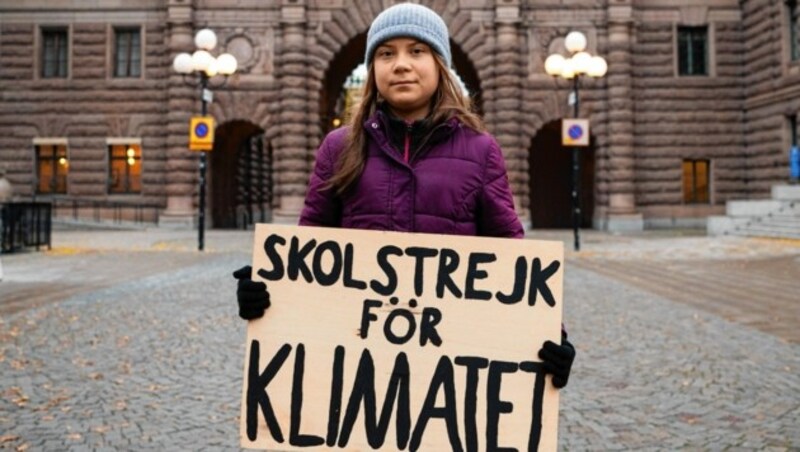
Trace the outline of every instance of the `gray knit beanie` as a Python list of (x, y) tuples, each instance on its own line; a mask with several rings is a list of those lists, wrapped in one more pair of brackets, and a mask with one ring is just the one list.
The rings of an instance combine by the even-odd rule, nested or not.
[(382, 43), (393, 38), (404, 37), (414, 38), (426, 43), (437, 53), (443, 57), (448, 67), (452, 65), (448, 29), (442, 18), (434, 11), (424, 6), (410, 3), (402, 3), (393, 6), (383, 11), (376, 17), (368, 31), (365, 59), (367, 67), (372, 60), (375, 50)]

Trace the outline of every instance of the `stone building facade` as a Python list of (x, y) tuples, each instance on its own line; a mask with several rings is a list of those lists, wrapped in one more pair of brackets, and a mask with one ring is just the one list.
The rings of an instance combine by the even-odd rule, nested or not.
[[(209, 154), (208, 201), (213, 227), (231, 227), (245, 210), (250, 218), (267, 207), (274, 216), (291, 218), (299, 214), (316, 150), (336, 113), (334, 109), (349, 73), (362, 61), (367, 25), (392, 0), (0, 0), (0, 160), (19, 196), (157, 204), (160, 223), (189, 226), (194, 222), (198, 201), (198, 155), (187, 150), (189, 117), (199, 112), (200, 92), (172, 70), (172, 58), (179, 52), (194, 50), (193, 33), (204, 27), (212, 28), (220, 39), (217, 52), (231, 52), (239, 62), (238, 73), (216, 90), (208, 111), (217, 119), (215, 149)], [(592, 146), (582, 151), (581, 198), (585, 225), (603, 229), (703, 225), (707, 216), (723, 212), (726, 200), (766, 197), (772, 184), (784, 181), (788, 173), (788, 146), (796, 142), (796, 112), (800, 109), (800, 58), (795, 4), (783, 0), (425, 0), (450, 26), (455, 68), (472, 94), (491, 131), (503, 148), (519, 214), (532, 227), (569, 226), (570, 152), (560, 146), (560, 119), (573, 115), (567, 100), (572, 85), (546, 75), (543, 63), (549, 53), (563, 51), (563, 37), (573, 29), (587, 34), (589, 50), (606, 58), (610, 66), (605, 78), (580, 80), (580, 115), (592, 120)], [(115, 156), (127, 148), (138, 183), (120, 188), (117, 170), (125, 177), (125, 156)], [(702, 73), (684, 72), (686, 64), (694, 64), (704, 51)], [(693, 47), (695, 62), (686, 63), (682, 49)], [(44, 168), (38, 159), (51, 155), (54, 170)], [(137, 70), (119, 72), (121, 57)], [(48, 190), (42, 178), (55, 180)]]

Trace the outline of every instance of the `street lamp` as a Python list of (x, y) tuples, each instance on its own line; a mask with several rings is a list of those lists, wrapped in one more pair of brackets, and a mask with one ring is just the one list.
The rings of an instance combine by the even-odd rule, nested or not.
[[(570, 97), (570, 103), (574, 106), (573, 117), (578, 119), (579, 111), (579, 83), (581, 76), (586, 75), (595, 78), (603, 77), (606, 73), (608, 68), (606, 60), (599, 56), (594, 56), (586, 51), (587, 40), (583, 33), (576, 31), (572, 31), (565, 37), (565, 46), (572, 56), (567, 58), (557, 53), (549, 55), (545, 61), (545, 70), (549, 75), (573, 81), (573, 91)], [(572, 214), (574, 237), (574, 248), (577, 252), (580, 248), (579, 228), (581, 219), (581, 213), (579, 195), (580, 169), (579, 149), (576, 145), (572, 147)]]
[[(209, 52), (216, 47), (217, 41), (216, 33), (207, 28), (197, 32), (194, 39), (195, 44), (198, 49), (192, 54), (186, 53), (180, 53), (173, 59), (173, 67), (175, 71), (183, 75), (184, 83), (196, 87), (200, 86), (201, 102), (201, 116), (207, 116), (207, 103), (213, 100), (212, 93), (209, 89), (211, 78), (220, 75), (226, 77), (214, 87), (220, 87), (227, 81), (227, 77), (235, 72), (237, 67), (237, 61), (233, 55), (225, 53), (215, 58)], [(201, 151), (199, 162), (199, 206), (198, 229), (198, 251), (204, 251), (205, 202), (206, 169), (207, 163), (206, 151)], [(193, 74), (199, 79), (194, 81), (189, 80), (187, 76)]]

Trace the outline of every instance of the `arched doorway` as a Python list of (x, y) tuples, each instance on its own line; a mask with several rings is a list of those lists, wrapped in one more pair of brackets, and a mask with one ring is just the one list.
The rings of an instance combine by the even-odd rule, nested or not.
[(481, 86), (477, 71), (469, 57), (458, 45), (451, 41), (451, 52), (453, 63), (453, 67), (467, 90), (472, 101), (473, 108), (479, 115), (483, 116), (483, 99)]
[[(561, 145), (561, 120), (555, 120), (544, 125), (532, 140), (529, 152), (529, 179), (531, 228), (572, 228), (572, 149)], [(594, 208), (595, 145), (593, 139), (589, 148), (581, 148), (579, 155), (581, 168), (580, 177), (581, 227), (591, 227)]]
[[(366, 47), (366, 32), (356, 35), (347, 42), (332, 59), (325, 74), (320, 97), (320, 113), (322, 132), (326, 133), (339, 125), (342, 117), (343, 98), (346, 94), (345, 89), (348, 81), (352, 79), (353, 72), (364, 60), (364, 55)], [(453, 68), (472, 98), (473, 107), (478, 113), (482, 113), (482, 93), (477, 71), (466, 53), (462, 51), (460, 47), (451, 40), (451, 51), (453, 62)]]
[(343, 95), (345, 82), (357, 66), (363, 62), (364, 54), (366, 47), (366, 33), (359, 33), (347, 42), (332, 59), (325, 74), (320, 101), (320, 117), (323, 123), (321, 125), (324, 134), (336, 127), (333, 120), (338, 117), (337, 106), (339, 98)]
[(258, 222), (267, 222), (271, 220), (272, 195), (273, 190), (272, 151), (269, 141), (265, 140), (263, 130), (248, 121), (232, 121), (221, 125), (216, 129), (214, 149), (210, 156), (210, 206), (212, 227), (227, 229), (237, 228), (244, 229)]

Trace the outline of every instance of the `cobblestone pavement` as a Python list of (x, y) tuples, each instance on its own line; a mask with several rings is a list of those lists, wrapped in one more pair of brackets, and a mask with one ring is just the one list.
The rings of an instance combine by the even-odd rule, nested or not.
[[(157, 230), (145, 232), (56, 232), (53, 251), (2, 256), (5, 279), (0, 283), (0, 449), (33, 450), (237, 450), (245, 327), (236, 316), (232, 270), (249, 261), (252, 233), (208, 231), (206, 253), (197, 253), (195, 234)], [(785, 328), (798, 330), (800, 320), (789, 296), (775, 301), (781, 292), (799, 291), (795, 272), (800, 254), (799, 243), (737, 238), (711, 238), (666, 234), (626, 237), (586, 231), (583, 252), (567, 252), (565, 287), (565, 320), (579, 355), (568, 387), (561, 393), (560, 450), (800, 450), (800, 344)], [(771, 330), (742, 312), (759, 312), (782, 325)], [(571, 234), (557, 231), (531, 234), (536, 238), (563, 240), (571, 245)], [(716, 280), (726, 296), (712, 297)], [(736, 273), (733, 269), (755, 262), (753, 269)], [(676, 296), (681, 286), (695, 297)], [(745, 289), (748, 296), (731, 296)], [(670, 289), (659, 290), (659, 280)]]

